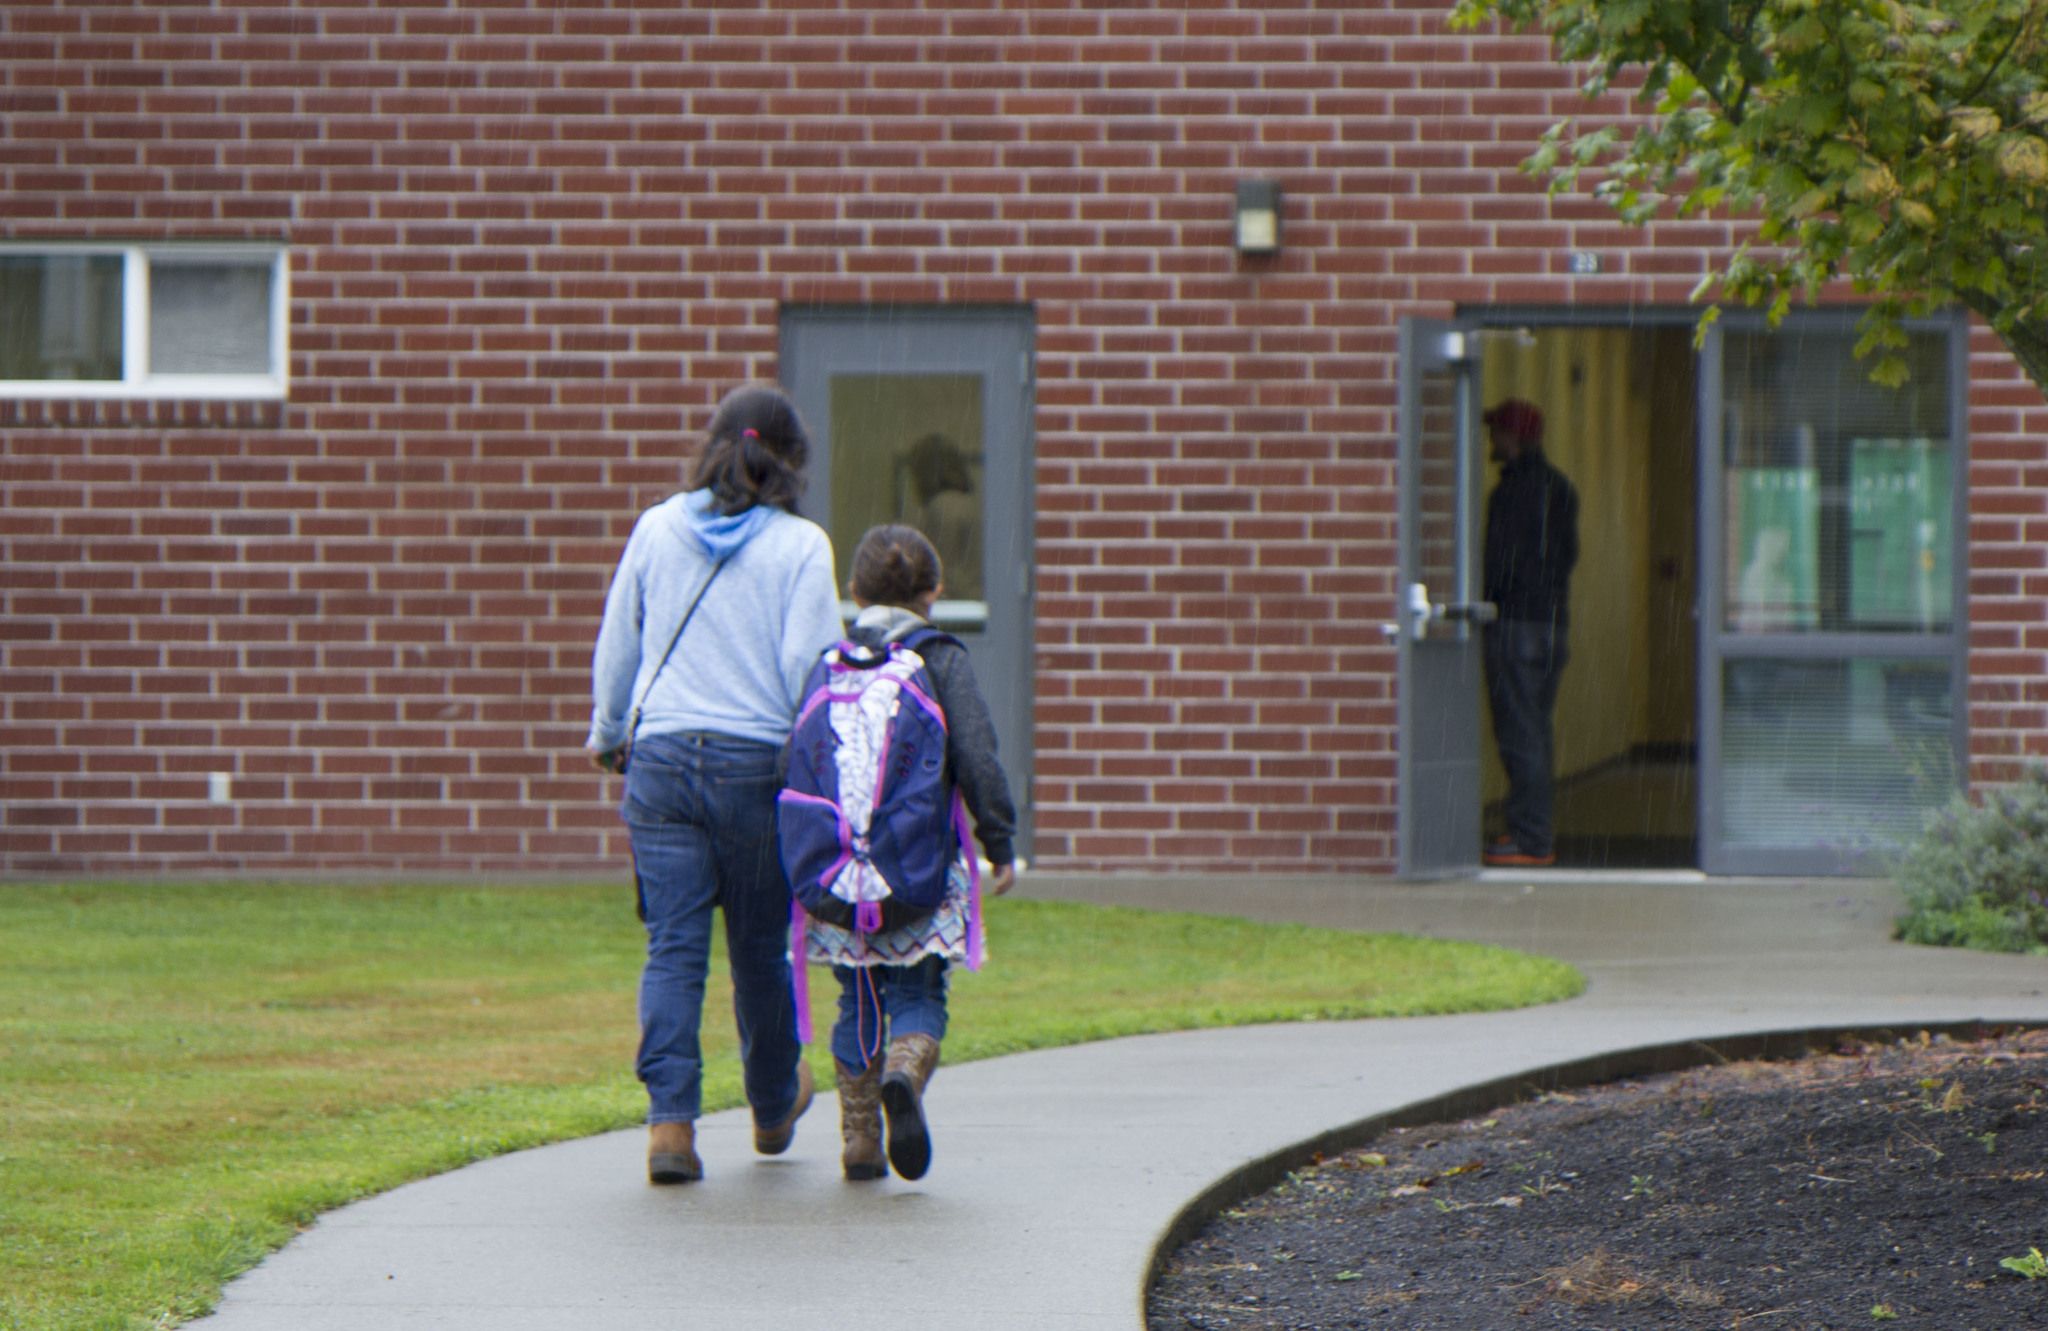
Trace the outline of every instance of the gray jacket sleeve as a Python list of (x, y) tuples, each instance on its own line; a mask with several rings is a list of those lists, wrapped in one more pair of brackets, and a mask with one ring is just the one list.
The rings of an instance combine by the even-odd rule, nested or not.
[(990, 710), (977, 684), (967, 649), (951, 641), (932, 641), (923, 652), (948, 723), (948, 765), (976, 826), (976, 835), (990, 864), (1001, 866), (1014, 861), (1012, 841), (1017, 817), (1009, 785), (997, 754), (997, 736)]

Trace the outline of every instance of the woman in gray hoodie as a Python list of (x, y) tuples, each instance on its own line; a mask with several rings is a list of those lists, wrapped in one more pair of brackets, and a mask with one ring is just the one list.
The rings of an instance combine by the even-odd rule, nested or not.
[(809, 1069), (801, 1060), (785, 944), (791, 904), (775, 838), (778, 755), (794, 721), (807, 672), (841, 632), (832, 550), (824, 530), (793, 512), (803, 486), (810, 445), (795, 407), (780, 390), (756, 385), (729, 393), (714, 414), (688, 490), (646, 511), (635, 526), (610, 588), (593, 659), (593, 718), (586, 746), (600, 767), (625, 773), (624, 816), (649, 948), (639, 991), (641, 1039), (635, 1068), (650, 1097), (649, 1178), (663, 1184), (702, 1178), (694, 1137), (701, 1087), (700, 1021), (715, 907), (723, 910), (746, 1095), (755, 1119), (755, 1150), (772, 1156), (786, 1150), (813, 1093)]

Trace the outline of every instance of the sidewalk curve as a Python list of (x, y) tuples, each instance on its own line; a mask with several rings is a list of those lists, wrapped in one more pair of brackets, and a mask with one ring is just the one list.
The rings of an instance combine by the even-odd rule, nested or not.
[(705, 1181), (661, 1190), (644, 1184), (644, 1132), (626, 1131), (496, 1158), (337, 1210), (228, 1289), (218, 1312), (189, 1325), (209, 1331), (471, 1331), (880, 1328), (933, 1319), (997, 1331), (1143, 1331), (1143, 1285), (1157, 1243), (1189, 1202), (1227, 1177), (1310, 1139), (1472, 1086), (1623, 1050), (1771, 1031), (1988, 1021), (2048, 1023), (2048, 960), (1910, 947), (1887, 940), (1897, 894), (1883, 883), (1830, 881), (1586, 879), (1553, 874), (1429, 884), (1333, 879), (1033, 876), (1020, 886), (1032, 895), (1471, 939), (1565, 958), (1588, 974), (1588, 993), (1567, 1003), (1500, 1014), (1284, 1025), (1146, 1036), (943, 1068), (929, 1093), (936, 1162), (926, 1180), (849, 1186), (839, 1179), (835, 1101), (821, 1095), (785, 1157), (754, 1157), (743, 1110), (699, 1121)]

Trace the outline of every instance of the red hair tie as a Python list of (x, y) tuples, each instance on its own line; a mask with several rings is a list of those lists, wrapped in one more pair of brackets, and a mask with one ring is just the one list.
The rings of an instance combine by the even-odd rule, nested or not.
[(742, 431), (743, 437), (759, 440), (760, 436), (756, 430), (752, 428), (747, 428)]

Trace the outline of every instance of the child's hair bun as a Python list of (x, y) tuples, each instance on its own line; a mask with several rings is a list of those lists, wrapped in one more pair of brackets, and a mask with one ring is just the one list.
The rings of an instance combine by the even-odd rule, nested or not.
[(928, 539), (915, 528), (897, 523), (874, 527), (864, 535), (854, 554), (852, 580), (855, 596), (871, 604), (906, 607), (939, 588), (942, 572), (939, 557)]

